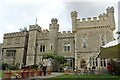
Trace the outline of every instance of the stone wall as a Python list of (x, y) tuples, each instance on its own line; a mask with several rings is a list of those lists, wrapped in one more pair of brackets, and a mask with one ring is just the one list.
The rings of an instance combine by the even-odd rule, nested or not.
[[(78, 19), (77, 17), (77, 13), (76, 11), (72, 11), (71, 13), (72, 25), (72, 32), (70, 31), (65, 31), (59, 32), (59, 25), (57, 22), (59, 21), (55, 18), (53, 18), (52, 17), (51, 22), (49, 25), (49, 30), (46, 29), (42, 30), (42, 28), (37, 24), (33, 25), (29, 25), (29, 31), (23, 32), (17, 32), (4, 34), (3, 46), (3, 50), (5, 51), (9, 49), (15, 49), (17, 54), (16, 55), (16, 63), (22, 63), (23, 56), (27, 57), (27, 60), (25, 57), (24, 60), (26, 60), (27, 64), (31, 65), (37, 63), (37, 64), (41, 62), (39, 61), (42, 61), (42, 57), (41, 55), (45, 52), (40, 52), (40, 47), (41, 45), (45, 45), (45, 51), (50, 51), (50, 46), (52, 43), (53, 47), (53, 53), (55, 53), (63, 56), (69, 58), (75, 58), (75, 64), (77, 59), (80, 63), (81, 60), (85, 60), (87, 64), (88, 61), (89, 63), (89, 58), (93, 56), (94, 56), (94, 54), (98, 53), (102, 44), (102, 38), (100, 37), (104, 36), (105, 45), (106, 44), (113, 40), (113, 31), (115, 28), (114, 12), (114, 8), (113, 7), (109, 7), (106, 9), (106, 13), (101, 14), (97, 17), (90, 18), (86, 18)], [(64, 47), (65, 43), (70, 43), (70, 51), (66, 52), (64, 51)], [(83, 46), (84, 37), (86, 40), (86, 46), (84, 49)], [(9, 64), (9, 60), (6, 59), (6, 60)], [(80, 68), (80, 64), (76, 64), (79, 65)], [(79, 59), (76, 58), (79, 57)], [(75, 55), (76, 54), (78, 55)], [(17, 58), (18, 57), (20, 58)]]
[[(99, 53), (100, 47), (103, 46), (102, 43), (104, 40), (104, 45), (113, 40), (114, 40), (113, 35), (113, 31), (115, 28), (114, 13), (114, 8), (112, 7), (110, 8), (109, 6), (106, 10), (107, 13), (103, 13), (103, 16), (101, 13), (98, 17), (98, 20), (97, 17), (94, 17), (92, 21), (91, 18), (88, 18), (87, 21), (84, 17), (81, 22), (80, 19), (77, 19), (77, 27), (75, 35), (75, 53), (80, 54), (75, 57), (79, 57), (79, 61), (83, 59), (87, 62), (89, 62), (89, 58), (93, 56), (93, 57), (97, 57), (93, 55), (95, 55), (95, 54)], [(86, 47), (84, 47), (84, 46), (86, 42)], [(80, 68), (80, 63), (79, 66)]]

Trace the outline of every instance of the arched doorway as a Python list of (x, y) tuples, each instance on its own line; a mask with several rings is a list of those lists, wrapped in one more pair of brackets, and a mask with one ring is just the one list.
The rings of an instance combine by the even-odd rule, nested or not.
[(83, 58), (80, 63), (81, 68), (84, 68), (86, 66), (86, 62)]

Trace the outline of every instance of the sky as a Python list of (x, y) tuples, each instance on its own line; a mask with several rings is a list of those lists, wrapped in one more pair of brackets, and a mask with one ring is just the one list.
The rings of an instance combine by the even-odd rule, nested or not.
[[(39, 27), (42, 27), (42, 29), (49, 29), (49, 24), (51, 23), (51, 19), (53, 18), (57, 18), (60, 26), (59, 31), (71, 31), (72, 29), (71, 21), (71, 17), (70, 15), (71, 11), (77, 11), (78, 13), (78, 18), (85, 18), (98, 16), (98, 15), (103, 13), (106, 12), (106, 8), (109, 7), (113, 6), (115, 11), (115, 15), (116, 29), (114, 32), (115, 33), (118, 29), (118, 1), (120, 0), (107, 0), (107, 2), (104, 1), (106, 0), (97, 0), (97, 2), (94, 0), (85, 0), (87, 2), (84, 2), (84, 0), (64, 0), (0, 0), (0, 43), (4, 42), (3, 41), (3, 37), (4, 33), (18, 32), (20, 28), (28, 27), (27, 28), (29, 31), (29, 25), (34, 25), (37, 17), (37, 24), (41, 26)], [(116, 35), (115, 36), (116, 38)]]

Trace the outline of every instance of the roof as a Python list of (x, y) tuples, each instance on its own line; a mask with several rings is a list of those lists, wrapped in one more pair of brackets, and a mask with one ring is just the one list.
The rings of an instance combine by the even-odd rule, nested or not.
[(120, 58), (120, 52), (119, 54), (120, 50), (119, 52), (120, 44), (120, 39), (118, 39), (113, 41), (112, 41), (107, 44), (106, 45), (101, 47), (100, 54), (97, 56), (100, 58)]
[(101, 47), (104, 48), (105, 48), (114, 46), (120, 44), (120, 37), (119, 39), (112, 41), (108, 43), (104, 46)]

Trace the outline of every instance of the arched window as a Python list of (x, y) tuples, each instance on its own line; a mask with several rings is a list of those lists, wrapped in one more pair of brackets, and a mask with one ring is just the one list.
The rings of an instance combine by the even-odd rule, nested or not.
[(68, 43), (65, 43), (64, 46), (64, 51), (70, 51), (71, 50), (71, 46), (70, 45), (72, 44)]
[(81, 68), (84, 68), (86, 66), (86, 62), (87, 61), (83, 60), (79, 63), (81, 64)]
[(83, 48), (86, 48), (87, 46), (87, 37), (85, 35), (83, 38)]
[(102, 46), (106, 45), (105, 44), (105, 36), (103, 34), (101, 37)]
[(45, 52), (45, 47), (46, 49), (45, 45), (40, 45), (40, 52)]

